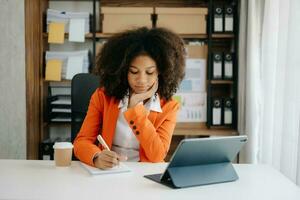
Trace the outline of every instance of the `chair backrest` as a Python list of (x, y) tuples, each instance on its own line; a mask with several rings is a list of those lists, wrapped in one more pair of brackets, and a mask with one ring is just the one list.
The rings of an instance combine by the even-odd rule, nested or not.
[(73, 142), (76, 137), (76, 136), (80, 129), (87, 112), (88, 107), (91, 96), (94, 92), (99, 86), (99, 77), (95, 75), (91, 74), (83, 73), (79, 73), (81, 74), (76, 74), (73, 78), (71, 84), (71, 141)]

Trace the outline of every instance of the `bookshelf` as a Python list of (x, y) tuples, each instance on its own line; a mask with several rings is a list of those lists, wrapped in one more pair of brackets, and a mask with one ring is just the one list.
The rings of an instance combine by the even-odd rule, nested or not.
[[(108, 39), (113, 34), (102, 33), (101, 26), (96, 29), (103, 14), (101, 14), (99, 6), (126, 7), (204, 7), (208, 8), (207, 23), (207, 34), (179, 34), (183, 39), (187, 41), (199, 40), (205, 42), (208, 46), (206, 90), (207, 88), (207, 110), (211, 109), (210, 101), (212, 97), (225, 96), (234, 98), (234, 122), (232, 126), (213, 126), (211, 123), (211, 114), (207, 111), (207, 122), (182, 122), (177, 124), (174, 133), (175, 136), (180, 136), (184, 137), (189, 136), (197, 137), (214, 136), (229, 136), (238, 134), (237, 129), (237, 75), (238, 67), (236, 58), (235, 62), (235, 77), (231, 80), (215, 80), (210, 77), (212, 62), (209, 54), (214, 50), (226, 50), (235, 52), (237, 59), (238, 45), (238, 0), (233, 0), (229, 1), (225, 0), (194, 0), (190, 1), (178, 0), (158, 0), (152, 1), (148, 0), (142, 1), (137, 1), (131, 0), (127, 1), (115, 0), (79, 0), (92, 4), (91, 32), (86, 34), (85, 38), (92, 43), (92, 66), (95, 60), (96, 42), (103, 39)], [(45, 112), (47, 108), (46, 100), (48, 95), (48, 89), (50, 82), (45, 80), (44, 76), (45, 72), (45, 51), (49, 49), (49, 44), (47, 43), (48, 33), (46, 33), (46, 12), (50, 1), (58, 2), (63, 0), (35, 0), (31, 1), (25, 1), (26, 15), (25, 21), (26, 27), (26, 69), (27, 79), (26, 83), (27, 93), (27, 114), (28, 118), (27, 123), (28, 158), (36, 159), (38, 156), (38, 148), (41, 141), (49, 136), (49, 123), (45, 121)], [(214, 33), (212, 29), (213, 21), (213, 9), (215, 3), (225, 3), (232, 2), (236, 9), (234, 24), (235, 28), (234, 32), (230, 33)], [(65, 127), (65, 123), (54, 122), (55, 125)], [(61, 83), (66, 84), (70, 84), (71, 80), (62, 80)], [(64, 1), (71, 3), (78, 1), (64, 0)], [(96, 17), (96, 12), (100, 15)], [(65, 34), (66, 39), (69, 34)]]
[[(179, 34), (182, 38), (187, 39), (208, 39), (208, 35), (206, 34)], [(234, 35), (232, 34), (214, 34), (213, 33), (212, 38), (225, 39), (230, 38), (234, 38)], [(111, 34), (96, 32), (95, 37), (97, 39), (106, 39), (112, 36), (112, 34)], [(84, 38), (91, 39), (93, 38), (93, 34), (91, 33), (87, 33)], [(48, 33), (43, 33), (43, 37), (47, 38), (48, 37)], [(69, 34), (67, 33), (65, 33), (65, 38), (67, 38)]]

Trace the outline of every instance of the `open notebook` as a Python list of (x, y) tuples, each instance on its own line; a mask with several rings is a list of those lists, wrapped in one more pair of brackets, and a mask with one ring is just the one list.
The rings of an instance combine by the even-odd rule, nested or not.
[(85, 169), (92, 175), (96, 175), (107, 174), (120, 173), (129, 172), (132, 170), (125, 165), (126, 164), (121, 163), (117, 166), (114, 167), (110, 169), (102, 170), (88, 165), (84, 163), (80, 162), (84, 169)]

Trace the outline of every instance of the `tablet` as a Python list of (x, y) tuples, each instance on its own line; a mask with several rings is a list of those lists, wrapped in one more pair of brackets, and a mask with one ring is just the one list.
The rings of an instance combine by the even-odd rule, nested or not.
[(180, 142), (171, 158), (167, 167), (163, 174), (146, 175), (145, 177), (152, 180), (174, 188), (188, 187), (193, 186), (225, 182), (237, 180), (238, 177), (231, 163), (247, 140), (247, 136), (228, 136), (224, 137), (216, 137), (202, 138), (184, 139)]

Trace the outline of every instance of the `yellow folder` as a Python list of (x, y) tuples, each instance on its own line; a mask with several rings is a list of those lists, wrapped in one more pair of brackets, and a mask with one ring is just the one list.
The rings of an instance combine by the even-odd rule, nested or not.
[(46, 72), (45, 79), (49, 81), (61, 81), (62, 62), (61, 60), (49, 60), (48, 62), (47, 60), (46, 68)]
[(49, 31), (48, 42), (50, 43), (54, 43), (63, 44), (64, 42), (65, 25), (64, 23), (58, 23), (54, 22), (49, 24)]

